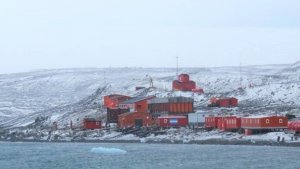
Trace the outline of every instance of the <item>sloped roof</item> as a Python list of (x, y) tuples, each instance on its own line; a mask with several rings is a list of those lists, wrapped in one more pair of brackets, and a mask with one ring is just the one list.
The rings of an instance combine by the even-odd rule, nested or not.
[(136, 97), (132, 98), (120, 103), (121, 104), (133, 104), (140, 101), (151, 99), (155, 97), (156, 96), (147, 96), (143, 97)]

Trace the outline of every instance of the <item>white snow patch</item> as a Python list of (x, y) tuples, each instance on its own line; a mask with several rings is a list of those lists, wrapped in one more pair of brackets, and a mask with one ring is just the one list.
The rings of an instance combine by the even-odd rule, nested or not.
[(93, 153), (104, 155), (123, 155), (127, 153), (127, 151), (115, 148), (108, 148), (102, 147), (98, 147), (96, 148), (92, 148), (91, 151)]

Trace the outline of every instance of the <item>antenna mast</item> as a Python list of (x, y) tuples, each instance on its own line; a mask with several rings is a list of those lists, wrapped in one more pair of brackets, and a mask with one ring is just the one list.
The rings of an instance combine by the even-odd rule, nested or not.
[(104, 81), (104, 85), (108, 84), (106, 82), (106, 73), (104, 69), (103, 75)]
[(240, 77), (239, 82), (239, 87), (242, 88), (242, 74), (241, 76), (242, 72), (242, 63), (240, 63), (239, 73)]

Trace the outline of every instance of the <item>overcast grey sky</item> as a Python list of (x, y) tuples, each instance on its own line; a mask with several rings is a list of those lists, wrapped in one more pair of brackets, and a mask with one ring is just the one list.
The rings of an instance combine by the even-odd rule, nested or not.
[(241, 61), (243, 65), (291, 63), (300, 60), (300, 0), (146, 0), (25, 0), (1, 0), (0, 5), (0, 73), (7, 73), (42, 69), (82, 67), (175, 67), (175, 56), (180, 56), (180, 65), (184, 67), (215, 66), (225, 66), (234, 65), (238, 66)]

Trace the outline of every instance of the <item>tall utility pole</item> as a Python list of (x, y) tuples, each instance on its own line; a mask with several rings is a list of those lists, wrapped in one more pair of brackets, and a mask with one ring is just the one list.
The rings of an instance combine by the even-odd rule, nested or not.
[(179, 63), (178, 62), (179, 58), (180, 57), (176, 56), (176, 77), (178, 77), (179, 68), (177, 67), (179, 67)]

